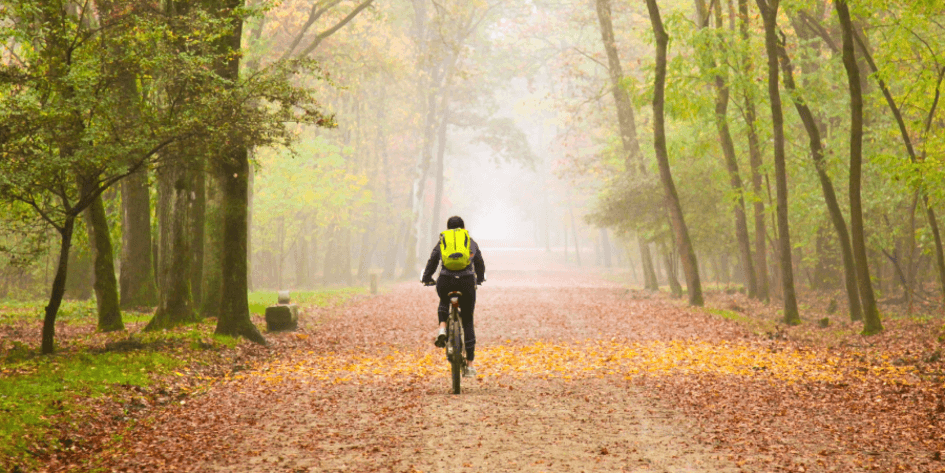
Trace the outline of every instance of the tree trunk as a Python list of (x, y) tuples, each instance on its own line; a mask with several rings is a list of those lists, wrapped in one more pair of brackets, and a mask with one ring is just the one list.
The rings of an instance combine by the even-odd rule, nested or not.
[[(247, 220), (247, 285), (248, 291), (254, 291), (253, 268), (253, 241), (252, 236), (254, 209), (254, 196), (255, 168), (250, 164), (248, 175)], [(247, 149), (249, 162), (253, 162), (255, 149)]]
[(851, 213), (851, 240), (858, 278), (858, 284), (864, 317), (864, 334), (874, 334), (883, 330), (871, 283), (865, 242), (861, 194), (863, 120), (863, 105), (859, 69), (856, 61), (852, 33), (852, 22), (845, 0), (835, 0), (834, 2), (841, 25), (843, 44), (843, 62), (847, 73), (850, 98), (851, 119), (849, 197)]
[(653, 104), (654, 126), (654, 145), (662, 183), (666, 194), (666, 202), (676, 241), (676, 246), (679, 250), (687, 283), (689, 304), (693, 306), (702, 306), (704, 302), (701, 287), (698, 265), (670, 169), (666, 143), (664, 119), (664, 93), (666, 73), (666, 59), (668, 36), (663, 26), (656, 0), (646, 0), (648, 10), (656, 40), (656, 69)]
[[(222, 231), (223, 249), (221, 257), (222, 288), (220, 310), (215, 333), (224, 335), (242, 336), (256, 343), (267, 344), (265, 340), (251, 320), (248, 304), (248, 260), (247, 256), (248, 242), (249, 174), (249, 150), (244, 146), (238, 145), (223, 151), (217, 158), (221, 189)], [(236, 52), (241, 51), (242, 20), (237, 19), (231, 33), (221, 39), (220, 46), (223, 51)], [(239, 77), (240, 57), (231, 53), (229, 61), (220, 67), (220, 76), (236, 81)], [(244, 7), (244, 0), (219, 0), (218, 4), (222, 11), (233, 10)]]
[[(770, 297), (766, 243), (765, 238), (766, 228), (764, 218), (764, 209), (761, 168), (763, 164), (756, 128), (756, 113), (754, 99), (749, 89), (745, 88), (744, 101), (751, 174), (754, 228), (754, 267), (756, 279), (756, 288), (758, 299), (764, 301), (768, 301)], [(750, 30), (748, 11), (748, 0), (738, 0), (739, 12), (739, 28), (743, 43), (742, 49), (745, 53), (742, 58), (746, 77), (753, 77), (753, 66), (750, 53)]]
[(222, 294), (222, 254), (224, 250), (222, 235), (223, 230), (222, 189), (217, 173), (208, 172), (206, 176), (206, 194), (204, 256), (201, 286), (202, 298), (200, 308), (200, 315), (205, 318), (218, 317)]
[(677, 269), (675, 263), (675, 254), (664, 246), (661, 251), (665, 268), (666, 279), (671, 291), (672, 297), (677, 298), (681, 298), (683, 295), (683, 290), (681, 285), (678, 280), (677, 273)]
[(776, 177), (778, 240), (778, 256), (780, 260), (781, 283), (784, 306), (784, 323), (791, 325), (799, 324), (800, 320), (795, 291), (787, 207), (788, 195), (786, 172), (783, 115), (779, 89), (779, 72), (776, 29), (776, 22), (779, 0), (756, 0), (764, 21), (766, 49), (768, 58), (768, 90), (772, 116), (774, 143), (774, 154)]
[(641, 258), (641, 263), (644, 280), (644, 286), (646, 290), (654, 291), (658, 291), (659, 287), (657, 277), (649, 244), (643, 236), (638, 236), (637, 241), (639, 247)]
[(364, 281), (368, 279), (371, 264), (376, 243), (375, 243), (373, 227), (368, 227), (362, 236), (362, 239), (357, 272), (356, 279), (360, 281)]
[(146, 169), (142, 169), (125, 178), (121, 184), (123, 218), (122, 227), (122, 246), (120, 282), (120, 307), (125, 310), (144, 307), (153, 307), (157, 301), (157, 290), (155, 284), (152, 260), (151, 215), (148, 182)]
[(62, 229), (57, 229), (60, 235), (60, 246), (59, 259), (48, 303), (45, 309), (45, 314), (42, 332), (41, 353), (46, 354), (52, 354), (55, 350), (55, 327), (56, 317), (65, 292), (66, 278), (68, 270), (68, 262), (76, 216), (67, 213)]
[[(752, 261), (750, 241), (747, 226), (744, 198), (744, 190), (738, 167), (734, 144), (729, 127), (727, 116), (730, 92), (724, 77), (720, 74), (716, 74), (714, 84), (716, 90), (715, 109), (715, 121), (732, 190), (738, 197), (733, 208), (735, 220), (735, 233), (745, 280), (747, 284), (749, 298), (757, 298), (756, 279)], [(716, 3), (716, 29), (722, 29), (722, 21), (720, 3)], [(714, 57), (711, 61), (712, 70), (716, 68)], [(706, 16), (704, 27), (708, 27), (708, 16)]]
[(577, 265), (580, 267), (582, 266), (582, 262), (579, 245), (579, 241), (577, 232), (577, 228), (572, 207), (569, 205), (568, 209), (569, 211), (572, 233)]
[[(251, 320), (248, 304), (248, 274), (246, 249), (248, 242), (247, 215), (248, 203), (248, 182), (249, 162), (246, 148), (241, 147), (230, 150), (221, 160), (219, 164), (222, 195), (223, 250), (221, 260), (222, 288), (219, 315), (215, 333), (232, 336), (242, 336), (261, 345), (267, 343)], [(239, 38), (238, 32), (236, 38), (237, 42)]]
[(308, 279), (309, 267), (309, 256), (308, 251), (309, 245), (307, 240), (309, 232), (308, 224), (309, 222), (307, 215), (303, 214), (300, 218), (300, 233), (297, 239), (296, 247), (297, 247), (296, 271), (295, 284), (296, 289), (304, 289), (309, 287)]
[(782, 44), (778, 48), (781, 65), (784, 71), (783, 78), (784, 83), (792, 98), (796, 109), (801, 118), (809, 137), (809, 144), (812, 157), (832, 223), (837, 233), (844, 268), (845, 280), (845, 286), (847, 294), (851, 320), (856, 321), (862, 319), (862, 309), (860, 304), (859, 291), (857, 283), (856, 268), (846, 224), (830, 178), (826, 171), (827, 165), (822, 144), (820, 133), (812, 112), (802, 97), (798, 95), (793, 77), (793, 69), (789, 58)]
[(437, 235), (442, 224), (441, 219), (441, 202), (443, 198), (444, 178), (445, 153), (449, 112), (447, 98), (447, 94), (444, 92), (441, 108), (441, 121), (438, 128), (437, 137), (437, 147), (435, 185), (433, 208), (431, 215), (431, 228), (430, 235)]
[(612, 262), (611, 245), (607, 228), (600, 228), (600, 234), (601, 244), (603, 264), (606, 268), (612, 268)]
[(158, 204), (159, 242), (159, 256), (158, 277), (161, 282), (158, 306), (154, 316), (144, 330), (159, 330), (197, 321), (193, 305), (190, 282), (191, 268), (190, 236), (191, 176), (184, 165), (163, 166), (158, 172), (158, 182), (159, 198)]
[(192, 292), (194, 307), (200, 307), (202, 300), (203, 267), (205, 248), (205, 231), (207, 202), (206, 197), (206, 172), (202, 167), (191, 174), (193, 196), (190, 214), (190, 245), (191, 261), (190, 284)]
[[(612, 12), (609, 0), (596, 0), (596, 9), (600, 27), (603, 44), (608, 58), (608, 67), (611, 85), (611, 89), (615, 102), (622, 145), (625, 155), (625, 168), (628, 173), (633, 173), (634, 168), (642, 177), (647, 175), (635, 128), (635, 118), (632, 104), (628, 92), (620, 85), (623, 78), (622, 67), (616, 46), (612, 23)], [(644, 285), (647, 290), (658, 291), (658, 285), (649, 248), (641, 236), (638, 240), (641, 254), (641, 260), (644, 272)]]
[(118, 287), (115, 274), (114, 257), (102, 195), (98, 195), (84, 213), (90, 245), (93, 251), (94, 265), (94, 289), (97, 303), (98, 319), (98, 330), (105, 332), (124, 330), (119, 304)]

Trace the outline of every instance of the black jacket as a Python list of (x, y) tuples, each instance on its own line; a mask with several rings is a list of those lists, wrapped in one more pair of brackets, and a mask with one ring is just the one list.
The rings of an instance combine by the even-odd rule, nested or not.
[(434, 281), (432, 277), (438, 266), (439, 266), (441, 276), (458, 276), (475, 275), (477, 284), (481, 284), (484, 280), (485, 274), (485, 265), (480, 251), (478, 245), (474, 239), (470, 238), (471, 242), (470, 251), (470, 256), (471, 264), (464, 269), (457, 271), (450, 270), (441, 265), (441, 252), (439, 247), (439, 243), (435, 246), (427, 263), (421, 279), (422, 282)]

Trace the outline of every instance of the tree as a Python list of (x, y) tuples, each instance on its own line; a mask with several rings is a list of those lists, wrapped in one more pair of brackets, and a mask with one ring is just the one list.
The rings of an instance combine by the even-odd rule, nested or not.
[[(298, 70), (312, 70), (312, 64), (294, 62), (269, 69), (243, 81), (223, 79), (206, 66), (222, 57), (203, 48), (212, 41), (199, 33), (189, 37), (189, 54), (179, 54), (176, 45), (167, 44), (173, 28), (164, 17), (131, 0), (114, 3), (115, 16), (105, 17), (100, 28), (83, 20), (96, 5), (75, 6), (64, 2), (33, 2), (25, 0), (8, 2), (8, 12), (19, 21), (0, 24), (0, 40), (18, 46), (14, 60), (0, 67), (0, 157), (0, 199), (24, 203), (60, 234), (59, 259), (43, 323), (42, 352), (54, 351), (55, 319), (62, 300), (76, 218), (108, 188), (152, 163), (170, 159), (162, 153), (172, 144), (197, 140), (201, 143), (224, 143), (230, 132), (252, 143), (281, 143), (289, 140), (285, 122), (326, 123), (308, 89), (295, 86), (290, 82)], [(195, 81), (203, 86), (194, 100), (134, 101), (135, 113), (129, 115), (119, 102), (123, 96), (115, 90), (117, 81), (108, 62), (118, 59), (107, 53), (122, 43), (125, 53), (121, 58), (148, 90), (167, 90), (166, 83)], [(221, 23), (200, 14), (188, 17), (204, 35), (215, 35)], [(247, 100), (263, 101), (272, 105), (262, 110), (246, 110)]]
[[(725, 77), (712, 56), (713, 51), (703, 51), (703, 55), (710, 71), (714, 71), (714, 86), (716, 91), (715, 108), (715, 121), (732, 190), (737, 197), (733, 210), (735, 218), (735, 232), (749, 297), (754, 298), (758, 297), (754, 265), (752, 259), (744, 202), (744, 191), (739, 171), (735, 148), (727, 117), (730, 94), (730, 89)], [(713, 1), (716, 20), (716, 29), (721, 32), (722, 26), (721, 4)], [(724, 51), (726, 47), (723, 39), (717, 37), (715, 41), (710, 41), (707, 47)], [(706, 9), (701, 7), (699, 14), (704, 14), (701, 29), (708, 28), (712, 11), (701, 11)], [(702, 5), (701, 0), (697, 4)]]
[(834, 3), (841, 26), (843, 42), (842, 51), (844, 67), (847, 73), (850, 99), (850, 162), (849, 193), (851, 220), (851, 240), (858, 278), (858, 284), (864, 317), (864, 334), (872, 334), (883, 331), (873, 291), (865, 243), (861, 191), (863, 124), (863, 104), (859, 71), (855, 55), (852, 20), (845, 0), (835, 0)]
[(687, 282), (689, 304), (693, 306), (703, 306), (703, 298), (698, 265), (670, 169), (666, 142), (664, 118), (664, 96), (667, 47), (669, 38), (663, 26), (656, 0), (647, 0), (646, 2), (656, 42), (656, 66), (653, 105), (654, 129), (654, 145), (662, 183), (664, 188), (669, 215)]
[[(625, 154), (625, 162), (626, 172), (631, 173), (635, 168), (641, 176), (646, 176), (646, 170), (636, 133), (636, 128), (633, 108), (629, 95), (622, 85), (623, 73), (615, 42), (612, 23), (612, 14), (609, 0), (596, 0), (596, 8), (603, 43), (608, 59), (608, 67), (611, 89), (616, 108), (622, 146)], [(649, 290), (659, 290), (648, 242), (641, 235), (637, 240), (643, 268), (645, 288)], [(659, 209), (650, 209), (658, 213)]]
[(778, 245), (782, 288), (784, 303), (784, 322), (791, 325), (799, 324), (800, 320), (794, 285), (792, 253), (788, 220), (788, 195), (785, 156), (784, 121), (779, 89), (779, 68), (777, 46), (777, 27), (776, 23), (779, 0), (756, 0), (764, 23), (766, 52), (768, 57), (768, 89), (772, 118), (774, 145), (774, 157), (776, 177)]
[(779, 59), (783, 70), (783, 80), (786, 88), (791, 95), (792, 100), (808, 134), (810, 151), (829, 213), (831, 221), (835, 229), (840, 246), (844, 269), (845, 283), (851, 320), (856, 321), (862, 319), (862, 315), (855, 263), (846, 224), (830, 177), (827, 172), (823, 146), (819, 128), (813, 114), (804, 98), (800, 96), (794, 81), (792, 65), (783, 44), (778, 44)]
[(121, 308), (125, 310), (133, 308), (150, 307), (157, 303), (157, 292), (154, 279), (151, 242), (151, 213), (147, 169), (142, 168), (126, 177), (120, 184), (122, 201), (122, 240), (121, 269), (119, 281)]
[[(223, 20), (226, 27), (216, 46), (218, 56), (225, 59), (217, 63), (216, 74), (228, 84), (223, 91), (244, 99), (243, 106), (222, 111), (229, 116), (221, 130), (226, 139), (212, 158), (221, 188), (222, 231), (223, 249), (221, 260), (223, 282), (220, 311), (215, 332), (219, 334), (245, 337), (257, 343), (266, 342), (250, 319), (248, 300), (248, 266), (247, 262), (248, 220), (249, 148), (255, 146), (272, 143), (288, 144), (287, 119), (294, 118), (299, 121), (320, 126), (333, 126), (334, 122), (319, 111), (306, 89), (298, 89), (289, 85), (299, 68), (312, 63), (305, 60), (278, 62), (271, 66), (276, 74), (273, 78), (255, 73), (247, 79), (267, 95), (245, 97), (236, 85), (240, 83), (240, 57), (243, 18), (233, 14), (239, 12), (243, 6), (243, 0), (217, 0), (211, 4), (211, 13)], [(273, 92), (283, 93), (296, 100), (283, 102), (274, 118), (267, 107), (255, 106), (263, 97), (270, 99)], [(263, 124), (259, 129), (245, 129), (246, 122), (253, 124)], [(302, 104), (303, 115), (298, 116), (296, 110)]]
[[(761, 173), (762, 159), (756, 127), (756, 119), (757, 115), (754, 100), (754, 96), (749, 87), (743, 87), (744, 111), (750, 162), (754, 228), (754, 265), (757, 281), (756, 288), (759, 300), (769, 300), (769, 285), (767, 269), (766, 228), (764, 217), (764, 204), (762, 198), (762, 177)], [(748, 0), (738, 0), (739, 31), (742, 41), (740, 58), (745, 77), (752, 77), (754, 67), (751, 59), (750, 44), (750, 23), (748, 11)]]

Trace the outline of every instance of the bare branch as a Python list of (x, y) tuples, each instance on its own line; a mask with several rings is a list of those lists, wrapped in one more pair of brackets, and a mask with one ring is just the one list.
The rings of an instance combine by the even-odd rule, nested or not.
[(366, 0), (359, 5), (347, 16), (336, 25), (324, 31), (317, 36), (308, 47), (299, 54), (298, 57), (306, 57), (326, 38), (330, 36), (342, 28), (362, 11), (372, 4), (374, 0)]

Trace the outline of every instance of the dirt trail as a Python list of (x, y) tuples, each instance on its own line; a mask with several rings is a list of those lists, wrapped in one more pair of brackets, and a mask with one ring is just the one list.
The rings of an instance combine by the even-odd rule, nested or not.
[[(115, 451), (108, 465), (115, 469), (249, 472), (382, 471), (404, 472), (511, 471), (557, 472), (608, 471), (724, 472), (740, 470), (709, 447), (697, 443), (693, 424), (622, 375), (609, 373), (606, 365), (589, 365), (576, 347), (569, 362), (553, 368), (542, 361), (544, 343), (564, 349), (613, 340), (671, 340), (713, 335), (696, 333), (699, 316), (669, 302), (643, 299), (619, 285), (587, 274), (494, 271), (477, 297), (478, 380), (465, 380), (463, 395), (450, 395), (447, 367), (440, 350), (432, 347), (436, 298), (434, 291), (415, 284), (399, 284), (383, 295), (365, 299), (334, 313), (306, 311), (307, 346), (273, 363), (222, 384), (208, 394), (168, 412)], [(738, 337), (735, 332), (715, 336)]]

